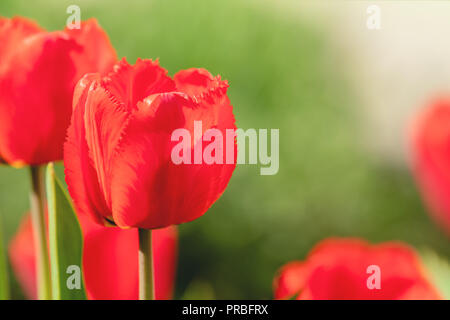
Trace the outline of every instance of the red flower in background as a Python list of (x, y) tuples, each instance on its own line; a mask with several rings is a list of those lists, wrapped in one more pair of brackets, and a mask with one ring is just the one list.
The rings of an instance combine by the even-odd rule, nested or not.
[(418, 114), (413, 122), (411, 138), (412, 152), (413, 171), (425, 202), (430, 209), (430, 211), (437, 222), (450, 236), (450, 99), (439, 99), (431, 103), (429, 107)]
[[(225, 129), (236, 129), (231, 105), (226, 93), (228, 85), (218, 77), (213, 77), (208, 71), (201, 69), (191, 69), (178, 72), (172, 80), (157, 62), (139, 59), (133, 67), (123, 60), (116, 65), (113, 72), (103, 78), (97, 74), (86, 75), (77, 85), (74, 95), (74, 110), (64, 150), (65, 173), (69, 192), (79, 213), (90, 215), (98, 223), (113, 223), (121, 227), (134, 227), (150, 229), (191, 221), (201, 216), (223, 193), (234, 170), (236, 161), (232, 164), (174, 164), (171, 160), (171, 151), (176, 142), (171, 142), (171, 134), (175, 129), (184, 128), (193, 133), (194, 120), (202, 121), (203, 132), (210, 128), (219, 129), (225, 137)], [(238, 152), (234, 143), (234, 156)]]
[[(83, 271), (88, 299), (138, 299), (138, 235), (136, 229), (125, 230), (117, 228), (108, 228), (95, 224), (85, 217), (79, 217), (84, 237), (83, 262)], [(175, 227), (164, 228), (152, 231), (152, 243), (154, 255), (155, 283), (155, 293), (156, 299), (171, 299), (174, 285), (177, 249), (177, 232)], [(30, 217), (27, 215), (10, 245), (9, 252), (13, 268), (27, 296), (32, 299), (36, 299), (36, 283), (34, 241)]]
[(63, 145), (72, 110), (72, 103), (73, 90), (77, 81), (87, 72), (106, 72), (117, 60), (116, 54), (105, 33), (93, 19), (82, 23), (81, 29), (47, 32), (32, 21), (21, 17), (9, 18), (0, 17), (0, 160), (15, 166), (40, 164), (63, 159)]
[[(355, 239), (327, 239), (318, 244), (309, 254), (305, 261), (297, 261), (289, 263), (282, 267), (274, 281), (275, 299), (288, 299), (288, 298), (321, 300), (336, 299), (366, 300), (377, 299), (442, 299), (438, 292), (427, 279), (420, 261), (412, 249), (400, 243), (385, 243), (377, 245), (371, 245), (361, 240)], [(367, 268), (372, 265), (380, 267), (380, 289), (368, 289), (367, 280), (373, 274), (367, 272)]]

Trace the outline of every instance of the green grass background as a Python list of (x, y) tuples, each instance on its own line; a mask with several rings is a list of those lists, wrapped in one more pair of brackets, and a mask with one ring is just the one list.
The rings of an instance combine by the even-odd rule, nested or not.
[[(204, 67), (230, 81), (229, 96), (233, 104), (238, 128), (280, 128), (280, 170), (276, 176), (260, 176), (258, 166), (242, 165), (238, 166), (224, 195), (203, 217), (191, 223), (180, 226), (180, 251), (176, 291), (176, 298), (260, 299), (272, 297), (272, 278), (282, 264), (294, 259), (303, 259), (312, 246), (326, 237), (335, 236), (362, 237), (372, 241), (402, 240), (420, 249), (426, 248), (445, 258), (450, 258), (450, 242), (429, 219), (407, 168), (394, 167), (371, 158), (365, 150), (356, 122), (354, 93), (357, 88), (348, 87), (343, 67), (337, 64), (321, 27), (305, 24), (300, 18), (286, 17), (255, 1), (177, 1), (173, 0), (153, 1), (33, 1), (1, 0), (0, 15), (6, 16), (21, 15), (33, 18), (49, 30), (62, 29), (67, 18), (66, 9), (69, 4), (79, 4), (83, 20), (95, 16), (107, 32), (120, 57), (125, 56), (132, 64), (137, 57), (158, 59), (171, 75), (184, 68)], [(28, 208), (28, 171), (0, 166), (0, 208), (8, 239), (13, 235), (23, 214)], [(12, 297), (22, 297), (16, 282)], [(442, 268), (443, 263), (434, 263)]]

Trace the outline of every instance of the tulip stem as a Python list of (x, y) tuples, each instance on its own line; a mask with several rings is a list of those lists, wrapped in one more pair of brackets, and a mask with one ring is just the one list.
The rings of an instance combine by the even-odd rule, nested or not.
[(143, 229), (138, 229), (139, 239), (139, 300), (154, 300), (154, 280), (153, 276), (154, 272), (152, 252), (151, 230)]
[(44, 211), (45, 204), (44, 181), (44, 166), (31, 166), (31, 188), (30, 195), (31, 213), (35, 246), (36, 256), (37, 285), (38, 291), (38, 299), (43, 300), (47, 300), (51, 299), (51, 287), (50, 276), (49, 259), (46, 235), (46, 227)]

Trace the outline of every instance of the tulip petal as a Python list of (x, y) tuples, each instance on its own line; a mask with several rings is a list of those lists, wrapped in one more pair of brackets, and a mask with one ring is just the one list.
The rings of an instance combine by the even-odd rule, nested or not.
[(89, 232), (86, 236), (85, 241), (86, 245), (84, 250), (85, 280), (88, 293), (91, 299), (99, 300), (112, 299), (110, 300), (123, 299), (138, 299), (138, 242), (136, 230), (124, 230), (117, 228), (111, 228), (99, 227), (103, 229)]
[(138, 103), (150, 95), (158, 93), (173, 91), (175, 87), (173, 80), (167, 75), (167, 71), (159, 66), (157, 61), (138, 59), (133, 67), (124, 59), (123, 59), (114, 66), (114, 71), (110, 73), (102, 81), (102, 86), (114, 96), (119, 101), (125, 104), (131, 110), (135, 109)]
[(118, 143), (122, 137), (123, 132), (126, 128), (129, 122), (131, 115), (123, 104), (119, 103), (103, 88), (93, 84), (90, 89), (90, 93), (86, 101), (86, 106), (84, 119), (86, 131), (86, 138), (90, 159), (96, 171), (100, 182), (100, 186), (109, 208), (111, 206), (110, 183), (111, 171), (111, 167), (110, 163), (115, 153)]
[(178, 90), (187, 94), (199, 107), (192, 110), (192, 112), (186, 113), (186, 119), (187, 127), (192, 129), (194, 121), (201, 120), (202, 124), (204, 130), (211, 128), (217, 128), (222, 130), (227, 129), (235, 129), (235, 119), (233, 113), (233, 109), (229, 100), (226, 94), (228, 86), (227, 81), (220, 80), (220, 76), (214, 77), (205, 69), (199, 69), (194, 68), (180, 71), (174, 77), (175, 82)]
[(34, 241), (31, 217), (28, 214), (25, 219), (23, 219), (15, 236), (9, 244), (9, 257), (17, 279), (23, 288), (25, 295), (31, 299), (36, 299), (37, 295), (36, 276), (36, 255), (34, 251)]
[[(9, 59), (9, 67), (0, 75), (0, 154), (9, 163), (24, 163), (36, 165), (62, 159), (62, 147), (64, 140), (65, 132), (70, 120), (71, 99), (74, 82), (75, 69), (69, 53), (79, 48), (74, 41), (69, 39), (62, 31), (52, 33), (38, 33), (21, 42), (21, 50)], [(62, 109), (55, 113), (55, 106)]]
[(9, 66), (10, 60), (12, 56), (16, 49), (22, 46), (21, 42), (30, 36), (38, 33), (44, 31), (44, 30), (31, 20), (21, 17), (15, 17), (11, 19), (2, 17), (0, 17), (0, 44), (1, 42), (0, 51), (0, 76)]
[(275, 297), (279, 299), (289, 299), (293, 297), (297, 297), (303, 289), (305, 285), (306, 279), (307, 270), (304, 270), (308, 267), (302, 262), (298, 261), (294, 261), (289, 263), (282, 267), (279, 273), (274, 282)]
[(77, 73), (76, 79), (77, 81), (86, 73), (98, 72), (102, 74), (110, 70), (117, 60), (116, 52), (112, 46), (106, 33), (99, 25), (96, 19), (91, 18), (91, 19), (81, 22), (81, 26), (80, 29), (70, 29), (66, 28), (65, 32), (81, 46), (81, 50), (73, 53), (73, 58), (75, 62)]
[(86, 139), (85, 118), (85, 107), (87, 96), (92, 84), (100, 77), (96, 74), (88, 74), (80, 80), (76, 87), (74, 94), (72, 121), (67, 131), (67, 139), (64, 145), (64, 154), (65, 176), (69, 192), (73, 200), (77, 213), (81, 215), (88, 215), (100, 224), (105, 224), (103, 214), (109, 210), (104, 199), (102, 191), (99, 184), (99, 179), (96, 171), (92, 164)]
[(193, 97), (193, 96), (200, 97), (216, 90), (221, 89), (226, 89), (228, 85), (227, 81), (222, 81), (220, 77), (221, 76), (213, 77), (207, 70), (199, 68), (190, 68), (192, 69), (182, 70), (174, 75), (174, 80), (178, 91), (183, 92)]

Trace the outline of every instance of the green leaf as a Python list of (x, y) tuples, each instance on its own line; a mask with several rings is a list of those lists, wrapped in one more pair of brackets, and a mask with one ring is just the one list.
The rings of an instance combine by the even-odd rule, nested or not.
[(450, 263), (439, 256), (433, 251), (429, 249), (420, 250), (420, 254), (425, 265), (431, 277), (432, 282), (438, 289), (442, 295), (445, 300), (450, 300)]
[(86, 295), (82, 273), (82, 255), (83, 241), (82, 232), (77, 218), (69, 197), (55, 173), (53, 164), (49, 164), (47, 168), (47, 192), (49, 219), (49, 237), (52, 289), (52, 296), (54, 300), (82, 300), (86, 299)]
[(10, 297), (9, 285), (9, 281), (7, 265), (7, 257), (6, 248), (4, 245), (2, 227), (1, 214), (0, 216), (0, 300), (8, 300)]

